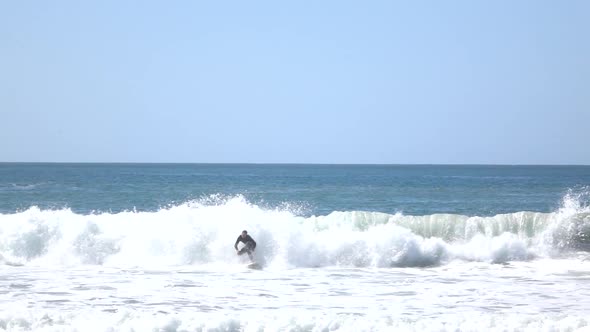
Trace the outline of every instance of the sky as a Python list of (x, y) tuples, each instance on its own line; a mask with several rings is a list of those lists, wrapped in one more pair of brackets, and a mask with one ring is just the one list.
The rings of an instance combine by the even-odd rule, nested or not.
[(590, 164), (590, 1), (511, 1), (124, 1), (57, 1), (5, 1), (0, 3), (0, 162), (135, 162), (471, 164)]

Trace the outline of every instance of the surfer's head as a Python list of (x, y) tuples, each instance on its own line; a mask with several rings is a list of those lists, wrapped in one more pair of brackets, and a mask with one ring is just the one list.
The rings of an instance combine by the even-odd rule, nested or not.
[(243, 230), (241, 234), (242, 237), (245, 237), (247, 235), (247, 231), (245, 230)]

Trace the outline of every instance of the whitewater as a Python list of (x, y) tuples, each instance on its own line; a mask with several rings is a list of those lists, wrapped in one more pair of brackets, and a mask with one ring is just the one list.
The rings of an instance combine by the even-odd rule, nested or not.
[[(3, 264), (0, 282), (0, 330), (11, 331), (374, 331), (380, 330), (441, 331), (469, 330), (570, 331), (589, 329), (590, 287), (590, 255), (586, 252), (590, 227), (590, 210), (571, 197), (567, 197), (559, 210), (551, 213), (521, 212), (484, 217), (443, 214), (420, 216), (358, 211), (334, 212), (324, 216), (300, 216), (288, 209), (265, 209), (239, 196), (189, 202), (151, 212), (126, 211), (115, 213), (77, 214), (68, 209), (44, 210), (34, 207), (20, 212), (0, 215), (0, 250)], [(244, 258), (234, 255), (233, 242), (243, 227), (257, 240), (256, 260), (264, 267), (262, 271), (246, 269)]]

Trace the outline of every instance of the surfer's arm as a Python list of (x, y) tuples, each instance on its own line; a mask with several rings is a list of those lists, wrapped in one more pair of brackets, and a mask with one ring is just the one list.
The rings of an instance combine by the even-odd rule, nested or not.
[(240, 241), (240, 238), (239, 235), (234, 245), (235, 250), (238, 250), (238, 247), (237, 246)]

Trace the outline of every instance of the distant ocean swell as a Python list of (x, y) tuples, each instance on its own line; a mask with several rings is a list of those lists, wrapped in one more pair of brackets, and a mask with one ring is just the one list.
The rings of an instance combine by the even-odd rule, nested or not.
[(216, 197), (189, 202), (154, 212), (134, 212), (87, 214), (77, 214), (68, 209), (52, 210), (41, 210), (35, 207), (14, 214), (0, 214), (0, 259), (4, 264), (41, 266), (52, 265), (74, 266), (88, 264), (95, 265), (139, 267), (220, 264), (234, 264), (240, 261), (232, 248), (237, 235), (246, 228), (258, 243), (256, 259), (264, 265), (279, 268), (343, 266), (358, 267), (405, 267), (438, 265), (457, 260), (497, 263), (563, 255), (590, 251), (590, 208), (584, 195), (565, 195), (560, 209), (551, 213), (521, 212), (485, 217), (442, 214), (415, 216), (358, 211), (334, 212), (324, 216), (301, 217), (290, 209), (266, 209), (250, 203), (241, 196), (220, 198)]

